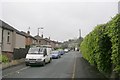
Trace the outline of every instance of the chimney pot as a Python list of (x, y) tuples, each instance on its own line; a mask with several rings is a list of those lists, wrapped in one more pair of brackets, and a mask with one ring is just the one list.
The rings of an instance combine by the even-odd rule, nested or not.
[(43, 39), (43, 34), (41, 36)]
[(30, 31), (26, 31), (28, 32), (26, 33), (30, 35)]

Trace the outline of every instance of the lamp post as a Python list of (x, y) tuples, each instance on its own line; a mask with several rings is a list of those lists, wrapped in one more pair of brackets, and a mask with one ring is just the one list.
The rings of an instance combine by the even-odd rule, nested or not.
[(79, 40), (81, 37), (81, 29), (79, 29)]

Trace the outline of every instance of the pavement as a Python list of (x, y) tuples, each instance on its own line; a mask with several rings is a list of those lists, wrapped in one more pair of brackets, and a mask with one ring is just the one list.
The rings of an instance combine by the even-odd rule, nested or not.
[(16, 60), (12, 60), (11, 62), (7, 63), (1, 63), (0, 66), (2, 66), (2, 70), (7, 68), (21, 64), (25, 62), (25, 59), (23, 57), (22, 59)]
[(90, 65), (86, 60), (82, 58), (82, 55), (78, 52), (74, 51), (70, 51), (72, 52), (69, 52), (63, 55), (61, 58), (57, 59), (53, 59), (51, 63), (45, 65), (44, 67), (40, 66), (25, 66), (25, 64), (24, 63), (19, 65), (20, 66), (16, 66), (4, 69), (2, 72), (2, 76), (3, 80), (18, 80), (16, 79), (25, 80), (36, 80), (36, 79), (40, 80), (44, 78), (59, 79), (57, 78), (62, 79), (67, 79), (74, 80), (84, 78), (84, 80), (90, 78), (88, 79), (95, 80), (103, 79), (107, 80), (100, 72), (93, 67), (91, 66)]

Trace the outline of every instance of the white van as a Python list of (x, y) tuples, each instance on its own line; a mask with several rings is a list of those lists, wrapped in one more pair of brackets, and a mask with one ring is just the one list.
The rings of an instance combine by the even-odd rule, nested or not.
[(30, 48), (27, 55), (26, 54), (26, 59), (25, 60), (26, 66), (33, 65), (43, 65), (43, 67), (46, 63), (50, 63), (52, 58), (51, 57), (50, 52), (51, 54), (52, 48), (48, 45), (42, 45), (40, 46), (35, 46)]

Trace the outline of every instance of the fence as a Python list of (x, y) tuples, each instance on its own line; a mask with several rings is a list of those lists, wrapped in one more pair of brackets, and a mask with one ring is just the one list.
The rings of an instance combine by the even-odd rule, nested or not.
[(29, 48), (21, 48), (19, 49), (14, 49), (13, 58), (14, 60), (18, 59), (25, 58), (27, 53), (28, 53)]

